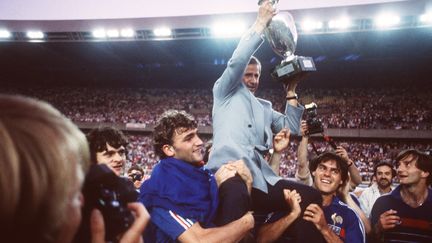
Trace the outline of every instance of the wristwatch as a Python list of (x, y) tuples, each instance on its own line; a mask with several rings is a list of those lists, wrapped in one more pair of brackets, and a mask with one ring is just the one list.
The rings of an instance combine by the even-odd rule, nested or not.
[(292, 95), (294, 96), (290, 96), (286, 97), (286, 100), (290, 100), (295, 99), (297, 100), (298, 99), (298, 95), (296, 94)]

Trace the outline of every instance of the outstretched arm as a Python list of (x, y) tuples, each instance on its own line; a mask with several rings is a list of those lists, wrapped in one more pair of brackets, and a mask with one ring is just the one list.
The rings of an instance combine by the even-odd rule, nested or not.
[(199, 223), (196, 223), (190, 228), (181, 234), (177, 239), (181, 242), (201, 242), (210, 243), (227, 242), (225, 243), (233, 242), (237, 242), (243, 238), (247, 232), (253, 228), (254, 224), (254, 219), (251, 213), (249, 212), (239, 219), (221, 227), (211, 228), (206, 229), (201, 227)]
[(305, 183), (309, 185), (310, 180), (308, 180), (310, 177), (308, 154), (307, 146), (308, 146), (309, 137), (307, 134), (307, 124), (305, 120), (302, 120), (301, 125), (301, 132), (302, 138), (299, 144), (297, 153), (298, 163), (296, 178)]
[(264, 1), (259, 8), (257, 17), (255, 22), (247, 32), (243, 36), (228, 63), (227, 67), (221, 77), (216, 82), (213, 88), (213, 91), (215, 102), (221, 102), (232, 94), (242, 83), (242, 79), (244, 71), (249, 62), (250, 58), (262, 42), (261, 34), (262, 34), (265, 28), (271, 19), (277, 12), (268, 1)]

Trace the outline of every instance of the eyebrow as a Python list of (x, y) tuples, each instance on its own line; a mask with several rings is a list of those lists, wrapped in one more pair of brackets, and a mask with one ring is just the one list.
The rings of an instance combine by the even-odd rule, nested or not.
[(188, 140), (196, 135), (196, 132), (192, 132), (190, 133), (183, 138), (183, 141), (187, 141)]
[(106, 150), (102, 153), (105, 154), (112, 154), (117, 152), (121, 153), (119, 152), (125, 152), (126, 149), (124, 148), (120, 148), (118, 149), (110, 150)]
[(334, 167), (329, 167), (327, 166), (323, 164), (319, 164), (319, 166), (323, 167), (326, 171), (328, 168), (330, 168), (330, 171), (340, 171), (340, 168)]

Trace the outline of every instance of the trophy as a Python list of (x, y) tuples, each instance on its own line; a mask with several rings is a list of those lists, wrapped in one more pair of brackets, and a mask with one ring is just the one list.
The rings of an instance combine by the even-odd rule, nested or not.
[[(267, 39), (273, 51), (283, 58), (282, 62), (273, 69), (271, 76), (276, 80), (288, 84), (296, 77), (309, 72), (316, 71), (315, 65), (312, 57), (298, 56), (294, 55), (297, 43), (297, 32), (294, 20), (291, 14), (287, 12), (280, 12), (275, 16), (274, 16), (267, 27), (264, 32)], [(270, 0), (270, 3), (274, 6), (280, 1), (278, 0)], [(262, 0), (258, 2), (261, 4)]]

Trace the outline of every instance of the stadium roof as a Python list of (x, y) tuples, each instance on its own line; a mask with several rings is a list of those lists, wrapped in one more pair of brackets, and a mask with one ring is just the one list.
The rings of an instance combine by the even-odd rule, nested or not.
[[(146, 31), (136, 31), (143, 39), (148, 35), (147, 30), (162, 23), (170, 23), (173, 28), (192, 28), (210, 24), (211, 20), (223, 16), (245, 16), (251, 24), (256, 14), (256, 0), (158, 1), (132, 0), (112, 1), (92, 0), (58, 1), (0, 0), (0, 28), (5, 27), (14, 32), (14, 41), (0, 41), (0, 84), (48, 85), (81, 84), (104, 85), (114, 84), (123, 86), (140, 85), (151, 87), (194, 87), (209, 88), (221, 73), (239, 39), (190, 38), (159, 41), (153, 39), (121, 41), (100, 40), (96, 41), (86, 41), (87, 35), (91, 35), (91, 30), (100, 24), (106, 27), (130, 25)], [(362, 31), (329, 33), (320, 35), (306, 35), (300, 36), (296, 54), (314, 57), (318, 71), (310, 76), (305, 85), (326, 87), (333, 86), (363, 86), (378, 84), (382, 86), (422, 81), (421, 85), (430, 83), (430, 70), (429, 65), (432, 61), (432, 25), (414, 29), (409, 25), (404, 28), (381, 31), (366, 29)], [(322, 16), (325, 20), (339, 13), (346, 13), (356, 18), (370, 18), (383, 9), (396, 11), (403, 16), (417, 16), (429, 10), (431, 1), (419, 0), (404, 1), (342, 0), (310, 0), (296, 1), (280, 0), (281, 9), (289, 9), (297, 20), (308, 15)], [(280, 57), (273, 53), (266, 42), (256, 53), (263, 63), (263, 72), (267, 72), (280, 62)], [(30, 27), (37, 27), (44, 31), (53, 31), (51, 36), (40, 42), (26, 42), (24, 34)], [(269, 75), (263, 75), (263, 85), (276, 85), (269, 80)], [(67, 41), (52, 41), (48, 38), (66, 38)], [(368, 25), (368, 20), (360, 23)], [(115, 14), (107, 10), (116, 10)]]
[[(161, 1), (131, 0), (114, 1), (96, 0), (89, 1), (83, 0), (64, 0), (60, 1), (44, 0), (35, 1), (27, 0), (1, 0), (0, 5), (0, 28), (6, 28), (12, 31), (26, 31), (32, 28), (36, 28), (42, 31), (89, 31), (100, 26), (107, 27), (116, 27), (120, 28), (125, 26), (135, 29), (145, 29), (157, 27), (162, 24), (174, 28), (194, 28), (209, 27), (216, 19), (228, 17), (241, 17), (250, 22), (256, 17), (257, 0), (180, 0)], [(405, 0), (399, 1), (389, 0), (302, 0), (302, 1), (280, 0), (279, 7), (280, 11), (290, 10), (296, 19), (300, 19), (304, 16), (314, 15), (327, 20), (335, 15), (346, 14), (353, 18), (371, 18), (384, 8), (394, 11), (403, 16), (421, 14), (428, 8), (426, 0)]]

